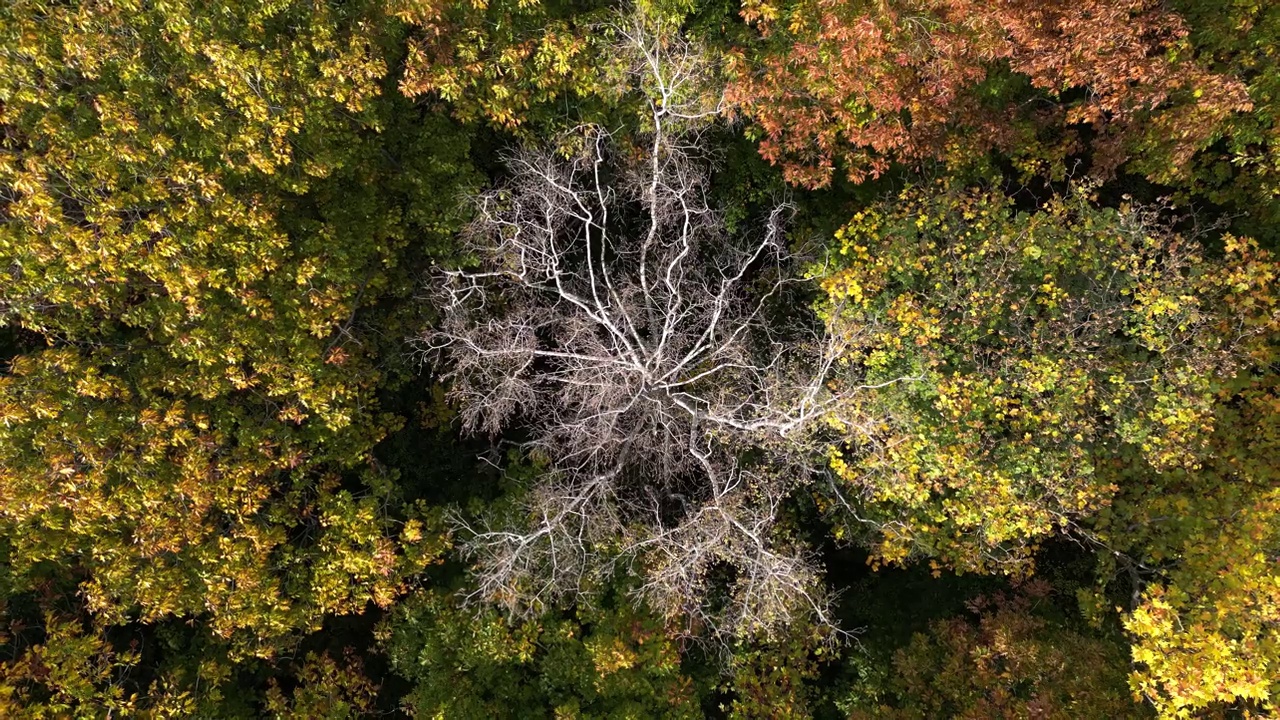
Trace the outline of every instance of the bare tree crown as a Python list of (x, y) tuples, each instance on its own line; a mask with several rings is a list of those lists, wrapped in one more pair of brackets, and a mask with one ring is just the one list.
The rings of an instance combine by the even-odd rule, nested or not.
[[(626, 146), (600, 127), (581, 128), (576, 135), (580, 150), (568, 157), (549, 149), (523, 149), (509, 158), (509, 180), (476, 199), (477, 217), (464, 238), (475, 265), (442, 273), (434, 291), (443, 321), (419, 343), (443, 359), (465, 429), (494, 434), (517, 422), (551, 469), (526, 498), (522, 523), (472, 528), (465, 546), (477, 562), (478, 596), (521, 612), (585, 592), (592, 578), (624, 558), (638, 569), (643, 597), (667, 615), (734, 634), (764, 633), (803, 611), (827, 619), (829, 602), (812, 556), (776, 528), (779, 505), (804, 476), (803, 439), (834, 402), (824, 383), (843, 347), (816, 317), (779, 316), (793, 276), (783, 230), (792, 210), (785, 202), (775, 206), (754, 233), (730, 235), (708, 196), (709, 169), (702, 136), (721, 111), (711, 64), (695, 46), (636, 24), (618, 30), (636, 84), (648, 97), (647, 131), (640, 146)], [(731, 578), (727, 601), (707, 600), (712, 574)]]

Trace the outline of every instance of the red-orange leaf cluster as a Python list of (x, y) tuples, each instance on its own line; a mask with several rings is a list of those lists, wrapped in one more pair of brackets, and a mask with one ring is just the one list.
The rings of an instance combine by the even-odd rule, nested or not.
[[(766, 49), (753, 56), (737, 53), (730, 97), (762, 130), (761, 152), (770, 161), (782, 165), (790, 181), (811, 188), (828, 184), (838, 160), (855, 183), (882, 174), (892, 161), (914, 163), (928, 159), (965, 160), (992, 149), (1026, 151), (1047, 119), (1092, 129), (1095, 171), (1106, 176), (1123, 162), (1126, 139), (1157, 128), (1171, 146), (1171, 159), (1186, 158), (1212, 141), (1223, 118), (1250, 105), (1242, 83), (1213, 73), (1193, 60), (1183, 41), (1187, 30), (1181, 19), (1154, 0), (993, 0), (917, 0), (868, 3), (846, 0), (804, 0), (786, 8), (761, 2), (747, 3), (742, 14), (759, 29)], [(1078, 149), (1073, 136), (1052, 141), (1060, 151)]]

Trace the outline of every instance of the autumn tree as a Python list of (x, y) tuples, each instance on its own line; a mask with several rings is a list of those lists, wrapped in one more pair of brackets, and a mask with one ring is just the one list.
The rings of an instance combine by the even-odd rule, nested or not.
[(307, 653), (294, 676), (296, 684), (288, 694), (273, 682), (267, 696), (267, 716), (274, 718), (322, 718), (326, 720), (345, 720), (370, 716), (376, 712), (376, 699), (379, 687), (365, 675), (362, 664), (353, 651), (337, 660), (327, 654)]
[(21, 1), (0, 8), (0, 319), (28, 338), (0, 377), (0, 523), (10, 551), (7, 567), (19, 587), (53, 565), (74, 576), (87, 608), (105, 624), (187, 617), (249, 654), (268, 655), (297, 632), (317, 628), (325, 614), (359, 612), (371, 602), (388, 605), (411, 575), (442, 552), (440, 536), (418, 520), (397, 523), (389, 513), (390, 476), (371, 461), (370, 450), (398, 421), (377, 409), (375, 394), (383, 373), (364, 324), (375, 302), (409, 290), (408, 274), (396, 266), (409, 239), (439, 247), (460, 218), (450, 189), (467, 182), (466, 138), (448, 122), (430, 117), (414, 127), (398, 119), (413, 109), (383, 88), (389, 38), (383, 17), (371, 4), (238, 2), (212, 9), (199, 3)]
[[(959, 167), (995, 149), (1035, 162), (1042, 155), (1053, 161), (1091, 145), (1094, 172), (1107, 177), (1137, 144), (1162, 145), (1162, 156), (1175, 166), (1222, 136), (1221, 124), (1231, 113), (1250, 108), (1249, 96), (1240, 81), (1214, 74), (1190, 57), (1184, 21), (1154, 0), (1055, 2), (936, 0), (873, 3), (854, 0), (804, 0), (796, 3), (746, 2), (741, 15), (760, 30), (760, 42), (738, 49), (729, 98), (756, 126), (763, 156), (781, 165), (790, 181), (812, 188), (828, 184), (838, 163), (854, 182), (882, 174), (894, 161), (912, 165), (935, 158)], [(1074, 130), (1087, 127), (1092, 140)]]
[[(1132, 464), (1116, 464), (1109, 474), (1122, 488), (1112, 508), (1093, 525), (1111, 551), (1100, 556), (1102, 579), (1110, 594), (1087, 594), (1083, 598), (1103, 615), (1115, 607), (1132, 636), (1133, 688), (1166, 716), (1175, 717), (1235, 707), (1263, 715), (1273, 713), (1280, 698), (1276, 678), (1280, 670), (1280, 533), (1280, 479), (1275, 460), (1280, 450), (1280, 395), (1275, 372), (1250, 372), (1224, 384), (1218, 392), (1214, 433), (1206, 460), (1197, 467), (1158, 473)], [(1275, 297), (1256, 293), (1240, 301), (1265, 303), (1271, 309), (1271, 335), (1274, 339), (1277, 320)], [(1242, 284), (1251, 284), (1246, 266), (1235, 279)]]
[[(191, 706), (177, 697), (158, 698), (154, 704), (141, 701), (137, 694), (123, 680), (141, 661), (138, 652), (119, 652), (96, 631), (87, 632), (78, 619), (50, 615), (43, 620), (43, 641), (24, 648), (17, 657), (0, 661), (0, 709), (6, 717), (21, 719), (66, 716), (73, 712), (86, 716), (129, 716), (142, 704), (177, 712), (189, 711)], [(4, 645), (10, 645), (15, 640), (5, 632), (0, 638)]]
[[(1275, 715), (1280, 694), (1279, 266), (1268, 252), (1280, 220), (1279, 5), (1255, 0), (749, 0), (741, 4), (642, 0), (623, 10), (594, 0), (342, 0), (12, 0), (0, 4), (0, 717), (357, 717), (390, 709), (441, 716), (696, 717), (715, 704), (728, 717), (1009, 717)], [(1078, 624), (1035, 576), (1061, 581), (1095, 627)], [(1019, 587), (955, 616), (971, 585)], [(864, 646), (839, 643), (838, 620), (866, 622)], [(998, 175), (1037, 182), (1012, 193), (970, 183)], [(871, 572), (913, 565), (909, 592)], [(920, 611), (904, 597), (918, 588), (948, 597)], [(466, 499), (452, 513), (407, 498)], [(863, 183), (892, 169), (896, 196)], [(385, 653), (384, 663), (339, 648), (364, 644)], [(442, 562), (454, 541), (473, 572)], [(483, 193), (472, 161), (495, 175)]]
[[(310, 652), (298, 660), (277, 664), (263, 690), (234, 676), (233, 663), (209, 648), (174, 662), (157, 662), (144, 634), (124, 632), (88, 618), (50, 611), (38, 626), (23, 626), (15, 618), (0, 614), (5, 630), (0, 636), (0, 648), (18, 650), (14, 656), (0, 659), (0, 710), (6, 718), (27, 719), (73, 717), (149, 718), (204, 717), (235, 718), (271, 717), (342, 718), (365, 717), (375, 709), (377, 686), (364, 674), (361, 661), (350, 650), (335, 661), (329, 654)], [(40, 633), (39, 641), (27, 644), (16, 641), (8, 632), (28, 635)], [(289, 690), (282, 689), (279, 677), (285, 677)], [(183, 665), (196, 667), (195, 673), (184, 671)]]
[(836, 478), (825, 501), (839, 521), (836, 534), (870, 539), (876, 563), (928, 558), (965, 571), (1028, 572), (1039, 541), (1058, 532), (1091, 537), (1079, 522), (1110, 505), (1118, 483), (1103, 469), (1117, 458), (1132, 458), (1154, 472), (1194, 471), (1211, 452), (1215, 392), (1221, 382), (1253, 363), (1252, 349), (1265, 337), (1266, 319), (1275, 308), (1249, 299), (1272, 296), (1275, 262), (1247, 240), (1230, 240), (1220, 261), (1207, 255), (1196, 232), (1176, 233), (1158, 208), (1099, 209), (1085, 187), (1049, 201), (1036, 212), (1017, 212), (1000, 192), (911, 187), (895, 199), (860, 212), (839, 232), (828, 264), (816, 269), (845, 331), (871, 337), (845, 356), (860, 387), (911, 375), (919, 381), (893, 383), (860, 396), (878, 425), (853, 430), (829, 454)]
[(582, 10), (539, 1), (451, 2), (444, 0), (398, 0), (390, 6), (392, 12), (411, 26), (405, 73), (398, 88), (408, 97), (437, 97), (448, 102), (451, 112), (468, 121), (483, 120), (528, 139), (548, 125), (565, 121), (566, 108), (585, 120), (599, 121), (600, 100), (613, 95), (618, 77), (607, 72), (611, 63), (608, 22), (616, 10), (604, 7)]
[(1207, 200), (1228, 210), (1237, 228), (1274, 248), (1280, 221), (1280, 65), (1273, 39), (1280, 35), (1280, 8), (1275, 3), (1242, 1), (1225, 3), (1182, 0), (1170, 4), (1185, 20), (1188, 31), (1186, 40), (1200, 61), (1238, 78), (1247, 91), (1252, 111), (1229, 114), (1214, 131), (1221, 141), (1189, 157), (1185, 155), (1171, 157), (1167, 150), (1168, 137), (1161, 138), (1157, 133), (1134, 150), (1133, 168), (1157, 181), (1187, 191), (1191, 197)]

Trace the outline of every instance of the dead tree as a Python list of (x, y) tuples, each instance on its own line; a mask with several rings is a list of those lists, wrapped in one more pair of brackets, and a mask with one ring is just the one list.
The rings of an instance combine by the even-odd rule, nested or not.
[(778, 527), (780, 505), (822, 460), (817, 435), (837, 402), (825, 385), (850, 338), (827, 327), (791, 295), (799, 282), (783, 233), (792, 209), (783, 201), (771, 210), (756, 232), (730, 235), (710, 201), (704, 134), (722, 110), (710, 62), (689, 42), (650, 31), (641, 23), (617, 29), (623, 55), (633, 58), (632, 78), (649, 100), (642, 143), (626, 146), (600, 127), (581, 128), (574, 137), (580, 149), (570, 154), (534, 147), (509, 157), (509, 180), (476, 199), (477, 217), (464, 238), (475, 265), (442, 273), (433, 286), (442, 321), (418, 343), (442, 362), (466, 431), (496, 433), (517, 423), (550, 468), (524, 499), (518, 517), (465, 528), (463, 549), (476, 561), (477, 597), (523, 613), (588, 592), (595, 579), (626, 561), (642, 580), (637, 592), (657, 610), (713, 631), (738, 635), (766, 633), (802, 613), (829, 624), (829, 600), (813, 554)]

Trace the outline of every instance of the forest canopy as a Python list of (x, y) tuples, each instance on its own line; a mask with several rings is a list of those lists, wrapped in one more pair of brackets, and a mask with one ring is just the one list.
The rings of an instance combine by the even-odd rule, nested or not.
[(1280, 65), (1280, 5), (1252, 0), (794, 0), (589, 2), (432, 0), (11, 0), (0, 6), (0, 716), (18, 718), (210, 717), (885, 718), (1270, 717), (1280, 711)]

